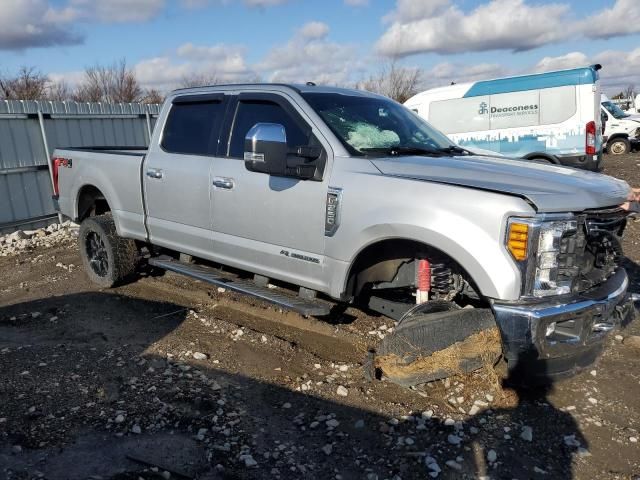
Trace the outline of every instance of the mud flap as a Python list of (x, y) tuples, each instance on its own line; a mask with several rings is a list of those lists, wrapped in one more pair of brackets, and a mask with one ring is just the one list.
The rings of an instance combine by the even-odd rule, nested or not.
[(378, 347), (376, 352), (375, 365), (388, 378), (393, 382), (407, 387), (432, 381), (463, 373), (469, 373), (486, 365), (494, 365), (502, 353), (500, 334), (491, 310), (469, 308), (435, 313), (424, 313), (412, 315), (400, 322), (393, 333), (385, 338)]

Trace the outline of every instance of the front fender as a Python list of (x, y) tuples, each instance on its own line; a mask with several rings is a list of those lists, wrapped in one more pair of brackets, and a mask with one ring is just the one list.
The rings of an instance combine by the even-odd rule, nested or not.
[[(415, 241), (439, 250), (451, 258), (464, 268), (480, 291), (482, 295), (487, 297), (514, 300), (520, 296), (521, 274), (502, 245), (484, 231), (480, 230), (468, 219), (456, 217), (444, 229), (432, 230), (408, 224), (380, 224), (369, 227), (361, 232), (361, 237), (368, 239), (359, 250), (353, 254), (349, 262), (349, 270), (360, 253), (369, 246), (382, 241), (396, 239)], [(343, 292), (348, 281), (349, 271), (342, 280)]]
[(488, 191), (442, 184), (370, 175), (364, 181), (352, 182), (343, 191), (340, 225), (335, 235), (326, 240), (326, 257), (336, 261), (327, 272), (332, 296), (342, 296), (346, 290), (350, 270), (359, 253), (374, 243), (391, 239), (403, 239), (417, 242), (436, 248), (452, 258), (468, 273), (483, 296), (503, 300), (518, 300), (521, 289), (520, 272), (504, 245), (507, 217), (535, 215), (535, 211), (521, 198)]

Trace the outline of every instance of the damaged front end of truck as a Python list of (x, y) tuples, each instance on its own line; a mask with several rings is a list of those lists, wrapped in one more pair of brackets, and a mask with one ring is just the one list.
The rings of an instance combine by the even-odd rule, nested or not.
[[(579, 214), (542, 214), (527, 218), (510, 218), (504, 243), (521, 271), (522, 291), (517, 302), (483, 298), (459, 265), (427, 250), (420, 257), (399, 262), (392, 280), (375, 284), (369, 292), (369, 308), (398, 320), (395, 330), (377, 346), (368, 363), (378, 373), (403, 386), (412, 386), (502, 363), (509, 372), (518, 372), (518, 376), (510, 375), (510, 381), (531, 385), (544, 383), (574, 374), (592, 364), (603, 350), (607, 333), (632, 321), (636, 313), (628, 290), (629, 279), (622, 265), (621, 239), (626, 223), (627, 213), (619, 208), (588, 210)], [(415, 307), (391, 293), (400, 291), (399, 286), (408, 284), (413, 276)]]

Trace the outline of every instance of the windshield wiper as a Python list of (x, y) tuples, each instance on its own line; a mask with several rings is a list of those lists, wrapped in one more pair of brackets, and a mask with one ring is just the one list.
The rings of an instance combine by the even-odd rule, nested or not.
[(452, 154), (459, 154), (470, 155), (474, 154), (470, 151), (466, 149), (456, 145), (449, 145), (451, 146), (439, 148), (438, 151), (440, 152)]
[(419, 155), (442, 156), (446, 153), (438, 149), (423, 148), (419, 147), (399, 146), (395, 146), (393, 147), (383, 147), (361, 148), (360, 151), (364, 153), (378, 153), (392, 156), (411, 155)]

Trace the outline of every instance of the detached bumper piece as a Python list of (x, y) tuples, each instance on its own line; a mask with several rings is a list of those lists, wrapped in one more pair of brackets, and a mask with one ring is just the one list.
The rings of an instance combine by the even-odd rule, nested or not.
[(405, 387), (426, 383), (458, 374), (469, 373), (485, 366), (493, 366), (500, 357), (502, 350), (499, 331), (496, 327), (494, 317), (490, 309), (477, 309), (471, 308), (452, 310), (444, 312), (413, 315), (401, 320), (393, 333), (385, 337), (376, 350), (374, 362), (375, 368), (391, 381)]
[(604, 340), (608, 332), (620, 326), (625, 326), (635, 318), (635, 310), (627, 290), (629, 282), (625, 269), (619, 269), (605, 283), (589, 292), (575, 296), (567, 303), (540, 303), (524, 305), (504, 304), (494, 303), (492, 307), (502, 336), (504, 353), (509, 369), (509, 382), (516, 383), (544, 384), (559, 378), (570, 376), (587, 367), (595, 361), (604, 347)]

